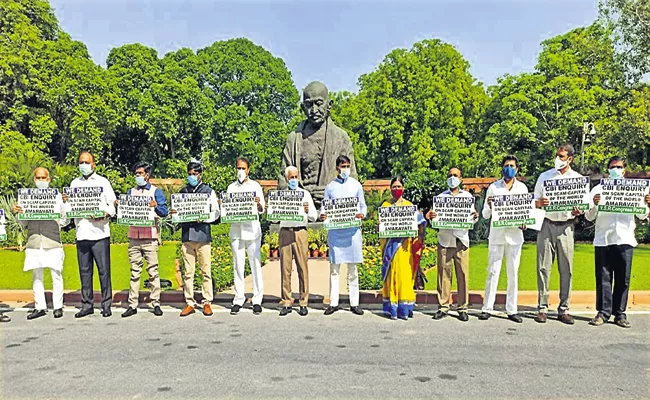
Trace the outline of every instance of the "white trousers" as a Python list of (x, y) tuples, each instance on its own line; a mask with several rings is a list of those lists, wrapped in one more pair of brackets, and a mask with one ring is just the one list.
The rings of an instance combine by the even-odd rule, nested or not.
[[(359, 283), (357, 265), (356, 263), (347, 263), (348, 273), (348, 277), (347, 275), (350, 306), (355, 307), (359, 305)], [(330, 306), (335, 307), (339, 305), (339, 290), (340, 286), (339, 276), (340, 264), (330, 264)]]
[[(46, 268), (36, 268), (32, 270), (33, 276), (33, 289), (35, 309), (40, 310), (47, 310), (47, 305), (45, 297), (45, 292), (43, 280), (44, 278), (44, 272)], [(53, 309), (59, 309), (63, 308), (63, 293), (64, 287), (63, 283), (62, 272), (54, 269), (49, 269), (51, 274), (53, 285)]]
[(517, 314), (518, 275), (518, 271), (520, 263), (522, 244), (513, 245), (505, 244), (503, 245), (489, 245), (488, 250), (488, 271), (485, 289), (484, 304), (482, 308), (484, 312), (492, 311), (494, 306), (502, 263), (505, 252), (506, 269), (508, 282), (507, 287), (506, 312), (510, 315)]
[(234, 286), (235, 296), (233, 300), (233, 305), (243, 306), (246, 299), (245, 294), (245, 283), (244, 279), (245, 263), (245, 257), (247, 252), (252, 276), (253, 286), (253, 296), (252, 301), (254, 305), (261, 305), (264, 291), (261, 264), (261, 257), (260, 253), (261, 243), (261, 238), (253, 240), (232, 239), (231, 245), (233, 254), (234, 274)]

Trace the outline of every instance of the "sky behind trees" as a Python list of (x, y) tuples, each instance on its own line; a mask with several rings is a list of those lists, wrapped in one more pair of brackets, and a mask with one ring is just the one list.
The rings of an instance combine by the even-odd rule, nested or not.
[(51, 4), (63, 30), (85, 43), (94, 61), (104, 66), (110, 49), (129, 43), (139, 42), (156, 49), (160, 56), (183, 47), (198, 49), (209, 45), (215, 41), (245, 36), (285, 61), (298, 88), (304, 87), (311, 80), (322, 80), (333, 90), (357, 91), (356, 83), (360, 75), (374, 70), (387, 53), (396, 47), (409, 48), (416, 42), (428, 38), (438, 38), (455, 46), (471, 65), (470, 71), (474, 77), (488, 85), (495, 84), (499, 76), (534, 70), (541, 41), (581, 26), (589, 25), (597, 16), (597, 0), (462, 0), (398, 1), (342, 0), (330, 1), (244, 0), (232, 1), (210, 0), (51, 0)]

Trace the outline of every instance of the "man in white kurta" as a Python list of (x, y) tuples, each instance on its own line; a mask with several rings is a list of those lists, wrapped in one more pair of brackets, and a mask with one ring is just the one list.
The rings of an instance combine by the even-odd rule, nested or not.
[[(517, 227), (495, 228), (491, 226), (489, 235), (488, 260), (488, 272), (485, 289), (484, 302), (479, 319), (486, 320), (490, 317), (490, 312), (493, 310), (503, 258), (505, 253), (506, 268), (508, 281), (507, 290), (506, 310), (508, 318), (518, 323), (522, 322), (517, 309), (518, 275), (522, 247), (524, 240), (522, 230)], [(518, 171), (518, 159), (514, 156), (505, 156), (502, 165), (503, 178), (493, 183), (488, 187), (482, 213), (484, 219), (490, 219), (492, 215), (491, 201), (493, 196), (529, 193), (527, 187), (515, 178)]]
[[(328, 231), (328, 243), (330, 251), (330, 304), (324, 314), (329, 315), (339, 310), (339, 272), (341, 264), (347, 264), (350, 310), (357, 315), (363, 315), (363, 311), (359, 306), (359, 286), (357, 265), (363, 262), (362, 243), (362, 233), (360, 227), (347, 228)], [(338, 156), (337, 162), (338, 177), (325, 188), (324, 199), (331, 199), (351, 197), (358, 197), (359, 211), (356, 217), (362, 219), (366, 216), (367, 209), (362, 185), (355, 179), (350, 176), (350, 159), (345, 156)], [(325, 220), (327, 217), (322, 206), (321, 209), (321, 220)]]
[[(35, 220), (19, 221), (27, 229), (27, 243), (25, 253), (24, 271), (32, 271), (33, 282), (34, 308), (27, 316), (28, 321), (47, 315), (47, 306), (43, 281), (45, 269), (50, 269), (53, 286), (53, 292), (52, 299), (55, 319), (63, 316), (63, 292), (64, 288), (62, 274), (64, 254), (60, 236), (60, 227), (67, 225), (62, 197), (60, 193), (55, 196), (61, 210), (62, 218), (55, 220)], [(38, 189), (47, 189), (51, 180), (48, 169), (38, 167), (34, 172), (34, 183)], [(16, 205), (13, 209), (14, 213), (18, 214), (24, 211), (22, 207)]]
[[(590, 197), (591, 201), (590, 208), (584, 215), (590, 221), (595, 221), (595, 233), (594, 238), (595, 256), (596, 302), (597, 315), (590, 321), (590, 325), (601, 326), (613, 316), (615, 325), (625, 328), (631, 328), (626, 316), (626, 312), (633, 255), (633, 250), (638, 244), (635, 237), (636, 218), (643, 220), (647, 219), (650, 195), (645, 196), (645, 212), (638, 214), (623, 214), (599, 212), (598, 205), (601, 201), (602, 185), (598, 184), (591, 190)], [(608, 163), (609, 179), (620, 179), (624, 178), (625, 161), (619, 157), (612, 157)]]
[[(233, 315), (238, 313), (246, 300), (244, 274), (246, 252), (248, 256), (253, 284), (253, 313), (257, 315), (262, 312), (261, 305), (264, 291), (261, 264), (261, 226), (259, 220), (231, 223), (230, 231), (231, 245), (233, 254), (234, 274), (234, 288), (235, 294), (231, 310)], [(255, 192), (258, 213), (263, 214), (265, 207), (265, 202), (262, 188), (257, 181), (249, 179), (249, 161), (244, 158), (238, 158), (236, 163), (237, 173), (237, 180), (228, 186), (226, 193)]]

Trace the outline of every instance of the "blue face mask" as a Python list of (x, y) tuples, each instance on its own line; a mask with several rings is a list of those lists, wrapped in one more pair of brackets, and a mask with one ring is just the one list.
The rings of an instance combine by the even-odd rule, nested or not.
[(196, 187), (198, 185), (199, 181), (197, 176), (193, 175), (188, 175), (187, 180), (188, 184), (192, 186), (192, 187)]
[(136, 176), (135, 179), (136, 185), (140, 187), (145, 186), (147, 182), (144, 176)]
[(288, 185), (289, 189), (294, 190), (298, 188), (299, 180), (297, 179), (291, 179), (288, 181)]
[(506, 166), (502, 168), (503, 177), (506, 179), (510, 180), (510, 179), (514, 178), (515, 174), (516, 174), (516, 170), (514, 167), (510, 166)]

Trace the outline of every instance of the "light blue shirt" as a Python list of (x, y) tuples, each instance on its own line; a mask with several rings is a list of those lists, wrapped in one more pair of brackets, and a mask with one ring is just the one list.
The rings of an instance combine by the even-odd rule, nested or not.
[[(328, 240), (330, 251), (329, 259), (332, 264), (363, 263), (362, 240), (361, 227), (348, 228), (328, 231)], [(344, 181), (338, 177), (326, 186), (324, 194), (324, 199), (332, 199), (350, 197), (357, 197), (359, 200), (359, 211), (365, 218), (367, 211), (362, 185), (355, 179), (350, 177)], [(320, 214), (324, 214), (322, 206)]]

